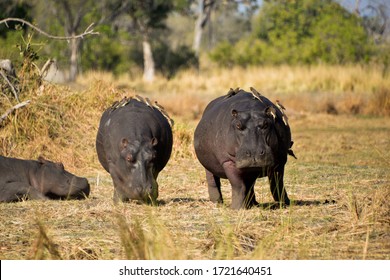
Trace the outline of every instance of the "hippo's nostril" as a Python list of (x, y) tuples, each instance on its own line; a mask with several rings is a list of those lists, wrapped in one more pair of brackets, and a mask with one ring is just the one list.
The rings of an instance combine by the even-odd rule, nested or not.
[(251, 152), (250, 151), (246, 151), (246, 156), (250, 157), (251, 156)]
[(262, 151), (261, 149), (260, 154), (262, 157), (265, 153), (265, 151), (263, 150)]

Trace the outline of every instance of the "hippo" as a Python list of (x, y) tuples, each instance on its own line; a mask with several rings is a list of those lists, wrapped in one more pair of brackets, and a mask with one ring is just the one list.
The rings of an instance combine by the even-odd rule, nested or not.
[(83, 199), (89, 196), (90, 190), (90, 186), (86, 178), (78, 177), (65, 170), (63, 164), (49, 161), (41, 157), (36, 160), (27, 160), (0, 156), (0, 202), (15, 202), (27, 199), (39, 199), (43, 200), (52, 199)]
[(295, 156), (291, 149), (292, 144), (290, 128), (287, 121), (287, 117), (281, 107), (274, 104), (268, 99), (251, 87), (251, 92), (247, 92), (241, 89), (230, 89), (227, 95), (221, 96), (210, 102), (205, 109), (200, 121), (195, 130), (194, 137), (194, 145), (196, 156), (205, 169), (209, 195), (211, 202), (223, 203), (220, 178), (228, 179), (232, 188), (232, 199), (231, 208), (236, 209), (243, 208), (247, 209), (259, 204), (255, 198), (254, 185), (257, 178), (268, 176), (271, 192), (275, 201), (288, 206), (290, 201), (283, 184), (284, 170), (288, 154)]
[(163, 107), (156, 102), (152, 104), (149, 99), (138, 96), (125, 98), (118, 102), (116, 102), (103, 113), (100, 122), (96, 139), (96, 149), (99, 161), (103, 167), (112, 177), (114, 188), (113, 202), (134, 200), (154, 204), (157, 202), (158, 192), (157, 178), (160, 172), (166, 165), (171, 155), (173, 142), (172, 128), (173, 122), (165, 111)]

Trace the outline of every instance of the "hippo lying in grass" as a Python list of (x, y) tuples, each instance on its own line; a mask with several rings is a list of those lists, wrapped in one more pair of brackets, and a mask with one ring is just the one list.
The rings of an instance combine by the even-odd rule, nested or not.
[(0, 156), (0, 202), (12, 202), (27, 199), (84, 199), (90, 194), (90, 186), (87, 179), (76, 176), (66, 171), (61, 163), (56, 163), (40, 158), (37, 161), (33, 160), (25, 160)]
[(159, 172), (166, 166), (171, 154), (173, 141), (172, 128), (171, 130), (172, 121), (161, 106), (156, 103), (152, 105), (149, 99), (138, 96), (130, 98), (125, 98), (119, 102), (115, 103), (102, 114), (96, 140), (96, 147), (99, 161), (106, 171), (110, 173), (114, 186), (114, 201), (140, 200), (141, 201), (155, 203), (158, 196), (158, 188), (157, 179)]
[(294, 155), (291, 149), (292, 144), (290, 128), (287, 121), (287, 117), (280, 106), (274, 104), (251, 87), (251, 93), (238, 89), (229, 91), (227, 95), (219, 97), (211, 102), (206, 108), (194, 134), (194, 144), (196, 155), (200, 162), (205, 168), (210, 200), (216, 202), (223, 203), (220, 178), (228, 179), (232, 187), (232, 209), (249, 208), (258, 204), (255, 199), (254, 186), (256, 179), (260, 177), (268, 176), (272, 195), (275, 201), (288, 205), (290, 201), (283, 184), (284, 170), (288, 154)]

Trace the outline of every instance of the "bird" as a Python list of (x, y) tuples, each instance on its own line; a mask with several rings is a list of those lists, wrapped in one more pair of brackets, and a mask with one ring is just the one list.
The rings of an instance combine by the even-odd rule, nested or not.
[(286, 108), (281, 104), (279, 100), (276, 100), (276, 103), (279, 108), (279, 109), (284, 110), (286, 110)]
[(237, 92), (231, 88), (230, 89), (227, 94), (225, 98), (229, 98), (235, 95)]
[(150, 107), (151, 109), (153, 107), (149, 98), (147, 97), (146, 96), (145, 101), (146, 105)]
[(159, 110), (162, 111), (160, 110), (165, 110), (165, 108), (159, 104), (157, 103), (159, 102), (155, 101), (153, 106)]
[(275, 121), (276, 117), (276, 111), (274, 107), (271, 106), (267, 108), (266, 111), (267, 114), (272, 116)]
[(171, 118), (170, 117), (166, 111), (165, 111), (164, 107), (157, 103), (159, 102), (155, 101), (153, 107), (159, 110), (163, 116), (167, 119), (171, 127), (175, 126), (174, 125), (174, 120)]
[(262, 96), (257, 90), (252, 87), (250, 87), (251, 92), (254, 98), (262, 102), (263, 103), (262, 99), (261, 101), (261, 96)]
[(146, 104), (146, 103), (145, 99), (141, 96), (139, 95), (135, 95), (135, 99), (141, 102)]
[(278, 107), (282, 114), (282, 119), (285, 125), (288, 126), (288, 118), (286, 114), (285, 113), (286, 108), (281, 104), (279, 100), (276, 100), (276, 106)]

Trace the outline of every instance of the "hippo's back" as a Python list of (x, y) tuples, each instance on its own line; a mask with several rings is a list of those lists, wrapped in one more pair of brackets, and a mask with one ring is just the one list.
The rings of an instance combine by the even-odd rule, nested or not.
[(115, 103), (103, 113), (100, 122), (96, 140), (96, 147), (99, 160), (103, 167), (109, 172), (108, 162), (107, 159), (109, 154), (115, 153), (116, 144), (120, 143), (122, 138), (129, 138), (138, 141), (145, 137), (156, 137), (159, 143), (157, 148), (159, 156), (157, 163), (158, 171), (161, 171), (168, 161), (171, 153), (173, 140), (172, 131), (168, 116), (164, 114), (163, 110), (142, 101), (132, 98), (126, 98)]

